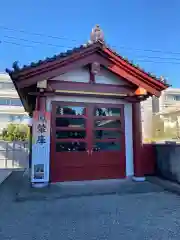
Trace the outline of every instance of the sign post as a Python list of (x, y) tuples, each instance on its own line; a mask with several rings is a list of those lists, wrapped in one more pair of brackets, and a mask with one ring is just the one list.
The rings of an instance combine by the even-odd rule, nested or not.
[(49, 174), (50, 144), (50, 112), (46, 112), (36, 111), (33, 113), (32, 140), (32, 161), (31, 178), (31, 182), (34, 187), (40, 187), (47, 186), (49, 182)]

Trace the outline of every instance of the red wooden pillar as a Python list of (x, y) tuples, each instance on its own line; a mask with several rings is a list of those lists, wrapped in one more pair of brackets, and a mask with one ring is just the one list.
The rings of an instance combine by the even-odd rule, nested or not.
[(40, 100), (39, 102), (40, 96), (37, 96), (36, 99), (35, 111), (38, 111), (40, 108), (40, 102), (39, 104)]
[(133, 148), (134, 166), (134, 175), (133, 179), (137, 181), (144, 181), (145, 179), (143, 170), (142, 153), (142, 128), (141, 117), (141, 113), (140, 102), (138, 102), (132, 104), (132, 114), (133, 140)]
[(29, 126), (29, 169), (31, 169), (32, 165), (32, 126), (33, 125)]
[(36, 105), (35, 110), (38, 111), (46, 111), (46, 96), (43, 96), (39, 95), (41, 96), (37, 96), (36, 101)]

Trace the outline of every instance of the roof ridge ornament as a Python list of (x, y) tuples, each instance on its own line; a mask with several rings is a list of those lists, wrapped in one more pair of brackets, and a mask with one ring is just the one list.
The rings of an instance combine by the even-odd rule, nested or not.
[(98, 24), (96, 24), (94, 28), (92, 30), (90, 37), (90, 42), (92, 43), (96, 43), (94, 42), (100, 41), (104, 42), (104, 34), (102, 30)]
[(160, 76), (160, 80), (161, 82), (166, 84), (167, 82), (167, 81), (164, 76)]

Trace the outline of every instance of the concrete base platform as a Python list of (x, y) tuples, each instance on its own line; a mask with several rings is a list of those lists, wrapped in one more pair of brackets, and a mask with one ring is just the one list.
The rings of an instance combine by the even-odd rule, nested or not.
[(59, 183), (53, 184), (49, 184), (49, 187), (39, 189), (31, 187), (27, 178), (25, 183), (17, 194), (17, 201), (36, 200), (49, 200), (63, 198), (80, 197), (87, 196), (102, 195), (106, 195), (119, 194), (117, 195), (128, 194), (147, 193), (152, 192), (162, 192), (163, 190), (162, 188), (154, 184), (147, 182), (135, 182), (131, 180), (104, 180), (92, 181), (70, 182)]
[(133, 176), (132, 179), (133, 181), (138, 182), (142, 182), (146, 181), (146, 178), (144, 177), (137, 177)]

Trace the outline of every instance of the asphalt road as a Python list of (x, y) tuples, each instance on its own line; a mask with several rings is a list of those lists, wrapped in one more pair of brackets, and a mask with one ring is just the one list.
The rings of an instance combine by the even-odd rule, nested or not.
[(18, 176), (5, 184), (0, 188), (0, 240), (37, 240), (86, 240), (117, 240), (121, 239), (128, 240), (138, 240), (153, 239), (157, 240), (176, 239), (180, 240), (180, 197), (166, 192), (152, 192), (140, 194), (109, 195), (99, 196), (77, 197), (65, 199), (43, 200), (15, 202), (14, 197), (18, 187)]

